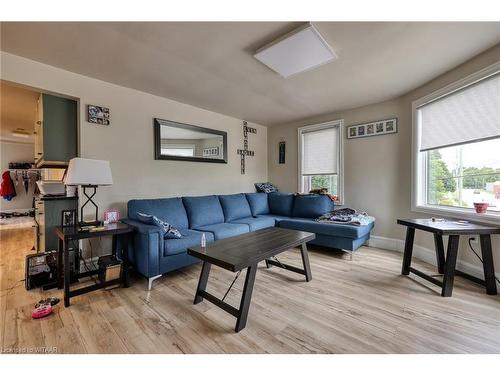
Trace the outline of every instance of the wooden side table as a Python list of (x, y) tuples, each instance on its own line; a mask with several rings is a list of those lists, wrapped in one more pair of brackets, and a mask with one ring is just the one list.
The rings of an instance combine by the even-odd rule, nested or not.
[[(493, 295), (497, 294), (495, 274), (492, 253), (491, 238), (491, 234), (500, 234), (500, 227), (491, 226), (469, 222), (462, 223), (458, 220), (432, 221), (432, 219), (398, 219), (397, 223), (407, 227), (402, 269), (402, 275), (409, 275), (410, 272), (442, 288), (441, 296), (446, 297), (451, 297), (455, 275), (463, 276), (486, 287), (487, 294)], [(438, 280), (412, 267), (411, 263), (415, 230), (417, 229), (428, 232), (433, 233), (438, 267), (438, 272), (443, 275), (443, 281)], [(480, 238), (483, 267), (485, 281), (460, 271), (456, 271), (456, 265), (458, 252), (459, 240), (460, 235), (478, 235)], [(448, 235), (449, 238), (445, 257), (442, 235)]]
[[(125, 287), (129, 287), (129, 275), (128, 244), (129, 238), (134, 231), (132, 226), (122, 223), (114, 223), (106, 225), (102, 229), (90, 231), (83, 231), (78, 227), (56, 227), (55, 231), (59, 240), (58, 255), (58, 279), (60, 284), (64, 289), (64, 303), (65, 307), (70, 306), (70, 298), (76, 296), (114, 285), (121, 284)], [(122, 249), (122, 274), (120, 278), (105, 282), (101, 282), (85, 287), (73, 290), (70, 290), (70, 281), (69, 242), (85, 239), (104, 237), (105, 236), (112, 236), (112, 254), (116, 256), (117, 240), (119, 237)], [(98, 274), (100, 270), (92, 270), (87, 272), (77, 273), (78, 277), (85, 277)]]

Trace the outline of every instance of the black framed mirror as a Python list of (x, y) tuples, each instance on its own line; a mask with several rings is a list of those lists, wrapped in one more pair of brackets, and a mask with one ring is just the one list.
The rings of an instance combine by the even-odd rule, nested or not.
[(155, 118), (154, 123), (155, 151), (155, 160), (176, 160), (202, 162), (227, 163), (227, 132), (166, 120)]

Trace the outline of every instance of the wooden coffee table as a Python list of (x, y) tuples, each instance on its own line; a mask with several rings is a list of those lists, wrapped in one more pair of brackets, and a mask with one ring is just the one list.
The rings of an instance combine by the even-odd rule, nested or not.
[[(195, 296), (194, 305), (202, 302), (204, 298), (237, 318), (235, 331), (238, 332), (245, 328), (258, 264), (260, 261), (265, 261), (268, 268), (273, 265), (305, 276), (307, 282), (312, 279), (306, 243), (314, 239), (316, 234), (281, 228), (269, 228), (209, 243), (204, 249), (199, 246), (188, 249), (188, 254), (203, 260), (203, 264), (198, 285)], [(206, 291), (209, 274), (212, 264), (233, 272), (239, 272), (227, 291), (230, 290), (239, 274), (243, 269), (247, 269), (245, 282), (239, 310), (223, 301), (225, 297), (220, 299)], [(301, 246), (303, 269), (288, 265), (271, 258), (287, 250)]]

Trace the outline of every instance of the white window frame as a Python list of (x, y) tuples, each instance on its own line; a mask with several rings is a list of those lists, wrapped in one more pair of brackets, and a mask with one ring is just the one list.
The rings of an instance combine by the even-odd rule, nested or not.
[(302, 174), (303, 154), (302, 134), (307, 131), (314, 131), (337, 127), (339, 128), (338, 141), (339, 155), (337, 181), (337, 186), (338, 190), (337, 194), (339, 198), (337, 204), (342, 205), (345, 200), (344, 193), (344, 168), (343, 145), (344, 140), (343, 135), (343, 131), (344, 119), (339, 119), (323, 123), (304, 126), (298, 128), (298, 192), (302, 192), (303, 184)]
[(162, 145), (160, 149), (189, 149), (193, 151), (193, 157), (197, 156), (196, 155), (196, 145), (194, 144), (170, 144), (166, 145)]
[(420, 143), (421, 131), (417, 117), (417, 108), (425, 104), (452, 93), (465, 87), (475, 83), (497, 73), (500, 69), (500, 62), (498, 62), (429, 94), (412, 102), (412, 174), (411, 207), (412, 211), (436, 215), (457, 217), (463, 219), (496, 224), (500, 223), (500, 212), (489, 211), (483, 214), (476, 214), (474, 208), (449, 207), (427, 204), (427, 157), (426, 153), (420, 152)]

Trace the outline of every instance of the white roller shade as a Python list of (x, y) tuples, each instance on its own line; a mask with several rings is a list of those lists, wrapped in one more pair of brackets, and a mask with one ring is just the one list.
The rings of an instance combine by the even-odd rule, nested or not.
[(339, 152), (338, 147), (339, 126), (313, 131), (307, 131), (302, 134), (303, 158), (302, 175), (338, 174), (338, 156)]
[(417, 120), (421, 128), (420, 151), (428, 150), (500, 137), (500, 74), (496, 73), (495, 75), (424, 105), (420, 106), (417, 110)]

